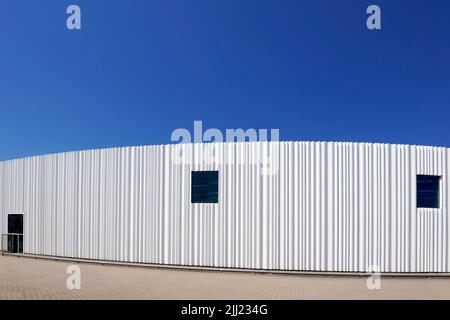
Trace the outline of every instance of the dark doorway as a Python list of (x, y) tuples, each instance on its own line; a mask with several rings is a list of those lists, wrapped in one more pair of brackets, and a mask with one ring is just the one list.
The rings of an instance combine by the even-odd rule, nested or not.
[(23, 253), (23, 214), (8, 214), (8, 233), (7, 237), (8, 245), (8, 252), (17, 253)]

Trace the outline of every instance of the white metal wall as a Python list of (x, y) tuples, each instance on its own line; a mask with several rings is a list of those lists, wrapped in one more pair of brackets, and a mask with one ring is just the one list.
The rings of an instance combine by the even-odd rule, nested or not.
[[(449, 232), (450, 222), (448, 217), (450, 149), (433, 147), (359, 143), (291, 142), (253, 142), (246, 143), (192, 144), (119, 148), (65, 153), (0, 162), (0, 232), (7, 233), (7, 213), (24, 213), (24, 248), (27, 253), (96, 259), (169, 264), (269, 269), (343, 271), (366, 271), (368, 266), (376, 265), (384, 272), (450, 272)], [(190, 204), (190, 178), (192, 170), (219, 170), (219, 204)], [(416, 209), (416, 174), (441, 175), (441, 209)], [(262, 156), (270, 161), (270, 171), (258, 164)], [(187, 158), (183, 161), (174, 156), (180, 149)]]

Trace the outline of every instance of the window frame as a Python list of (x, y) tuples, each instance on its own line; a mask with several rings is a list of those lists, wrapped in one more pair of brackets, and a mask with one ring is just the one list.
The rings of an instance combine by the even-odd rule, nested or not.
[[(191, 179), (190, 183), (191, 193), (190, 197), (191, 204), (218, 204), (220, 199), (219, 198), (219, 179), (220, 179), (218, 170), (191, 170)], [(206, 177), (206, 184), (200, 184), (198, 183), (194, 184), (194, 180), (200, 179), (203, 177), (195, 177), (195, 175), (202, 175), (200, 174), (209, 175), (215, 175), (212, 177)], [(206, 194), (212, 194), (212, 196), (205, 199), (200, 196)], [(207, 189), (212, 187), (216, 189), (214, 191), (208, 192)], [(197, 191), (198, 193), (195, 192), (195, 188), (196, 189), (203, 188), (205, 191)]]
[[(442, 175), (418, 174), (416, 176), (416, 209), (441, 209), (441, 185)], [(419, 189), (419, 183), (426, 183), (422, 180), (421, 182), (420, 180), (425, 178), (435, 180), (431, 182), (435, 188), (428, 191), (433, 192), (434, 199), (421, 199), (419, 196), (428, 190), (424, 189)]]

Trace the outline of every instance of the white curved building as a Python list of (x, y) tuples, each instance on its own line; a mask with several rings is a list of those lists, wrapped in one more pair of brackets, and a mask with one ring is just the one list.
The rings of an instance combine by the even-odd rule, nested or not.
[[(2, 234), (21, 233), (18, 225), (23, 214), (23, 253), (100, 260), (215, 267), (312, 271), (346, 271), (365, 272), (374, 264), (383, 272), (450, 272), (450, 253), (449, 186), (450, 148), (362, 143), (308, 142), (244, 142), (240, 143), (187, 144), (117, 148), (54, 154), (0, 162), (0, 230)], [(22, 251), (22, 247), (5, 240), (2, 249)]]

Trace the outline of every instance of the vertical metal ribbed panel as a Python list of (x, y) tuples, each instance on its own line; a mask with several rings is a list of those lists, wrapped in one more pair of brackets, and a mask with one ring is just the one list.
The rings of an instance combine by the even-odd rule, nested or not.
[[(26, 253), (95, 259), (185, 265), (294, 270), (341, 271), (367, 271), (368, 266), (375, 265), (385, 272), (450, 272), (449, 235), (450, 222), (448, 216), (450, 151), (446, 148), (362, 143), (306, 142), (253, 142), (245, 143), (193, 144), (120, 148), (65, 153), (0, 162), (0, 231), (7, 233), (7, 213), (24, 213), (24, 247)], [(192, 170), (219, 170), (219, 204), (190, 204), (190, 179)], [(416, 209), (416, 178), (417, 174), (441, 175), (441, 209)]]

